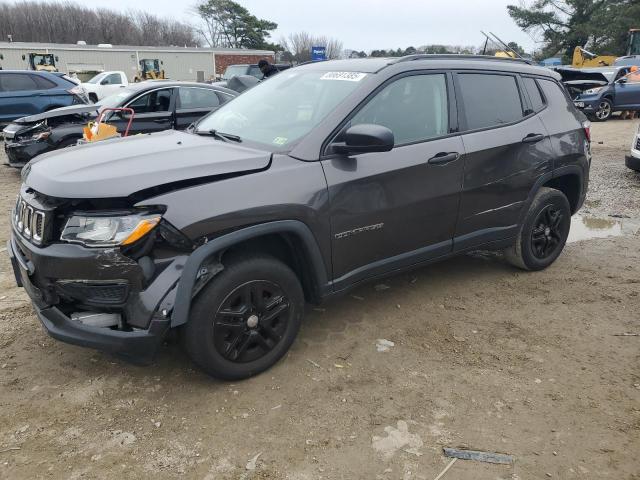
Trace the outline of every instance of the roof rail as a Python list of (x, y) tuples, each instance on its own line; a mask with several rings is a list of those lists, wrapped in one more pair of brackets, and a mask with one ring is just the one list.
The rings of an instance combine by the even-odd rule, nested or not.
[(473, 60), (496, 61), (500, 61), (524, 63), (530, 65), (534, 65), (534, 63), (528, 60), (522, 58), (500, 57), (485, 55), (452, 54), (415, 54), (401, 57), (394, 63), (398, 63), (419, 60), (427, 60), (432, 59), (436, 60), (441, 59), (466, 59)]

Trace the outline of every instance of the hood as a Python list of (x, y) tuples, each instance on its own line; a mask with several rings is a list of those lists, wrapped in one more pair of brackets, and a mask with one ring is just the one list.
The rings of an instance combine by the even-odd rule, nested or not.
[(199, 178), (244, 172), (266, 168), (271, 160), (271, 152), (253, 149), (207, 137), (170, 130), (162, 132), (104, 141), (67, 148), (39, 156), (25, 167), (26, 171), (23, 175), (26, 185), (43, 194), (60, 198), (123, 198), (146, 189)]
[(99, 106), (95, 105), (73, 105), (71, 106), (58, 108), (42, 113), (21, 118), (15, 121), (15, 123), (26, 124), (39, 122), (46, 119), (86, 113), (97, 113)]
[(613, 68), (605, 71), (585, 70), (566, 68), (555, 68), (554, 70), (560, 74), (562, 78), (562, 82), (565, 83), (584, 82), (585, 83), (590, 82), (593, 84), (602, 86), (609, 84), (611, 79), (615, 76), (615, 72)]

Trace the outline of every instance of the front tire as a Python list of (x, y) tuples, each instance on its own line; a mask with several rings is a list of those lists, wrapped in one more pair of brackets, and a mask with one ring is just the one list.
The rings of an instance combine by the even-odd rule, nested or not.
[(304, 307), (304, 295), (297, 277), (288, 266), (272, 257), (264, 256), (250, 256), (230, 261), (221, 272), (205, 286), (193, 303), (189, 320), (184, 329), (184, 344), (189, 355), (195, 363), (211, 376), (226, 380), (238, 380), (253, 376), (271, 367), (288, 351), (300, 328)]
[(611, 100), (607, 99), (608, 98), (604, 98), (599, 101), (598, 106), (592, 118), (596, 121), (601, 122), (606, 121), (611, 118), (613, 111), (613, 106)]
[(543, 187), (537, 192), (520, 228), (515, 244), (504, 252), (507, 260), (516, 267), (526, 270), (535, 271), (545, 269), (555, 261), (563, 250), (570, 230), (571, 212), (569, 203), (565, 195), (557, 189)]

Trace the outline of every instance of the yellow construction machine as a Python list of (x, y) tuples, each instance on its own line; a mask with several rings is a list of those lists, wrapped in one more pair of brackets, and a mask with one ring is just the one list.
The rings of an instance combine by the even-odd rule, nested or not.
[[(602, 55), (596, 55), (579, 46), (574, 49), (572, 63), (572, 67), (577, 68), (588, 68), (612, 66), (619, 57), (620, 56)], [(628, 36), (628, 44), (626, 56), (635, 56), (640, 55), (640, 29), (630, 29)]]
[(151, 80), (166, 79), (164, 70), (161, 70), (161, 65), (164, 63), (158, 59), (141, 59), (139, 62), (140, 68), (134, 78), (134, 82), (139, 82), (147, 80)]
[[(60, 58), (49, 53), (42, 53), (32, 52), (28, 54), (28, 63), (31, 70), (53, 72), (57, 72), (56, 62)], [(26, 55), (22, 55), (22, 59), (26, 61), (27, 57)]]

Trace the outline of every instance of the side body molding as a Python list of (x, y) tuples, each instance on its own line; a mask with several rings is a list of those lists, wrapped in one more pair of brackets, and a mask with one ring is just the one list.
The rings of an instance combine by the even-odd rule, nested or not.
[(220, 236), (197, 248), (188, 258), (178, 284), (173, 312), (171, 316), (171, 327), (176, 327), (185, 324), (188, 320), (193, 291), (196, 283), (198, 273), (203, 263), (211, 256), (225, 249), (244, 241), (264, 235), (280, 233), (291, 234), (299, 238), (305, 250), (305, 257), (310, 263), (310, 270), (320, 295), (325, 297), (329, 292), (330, 286), (328, 282), (328, 276), (318, 244), (310, 229), (302, 221), (292, 220), (281, 220), (248, 227)]

